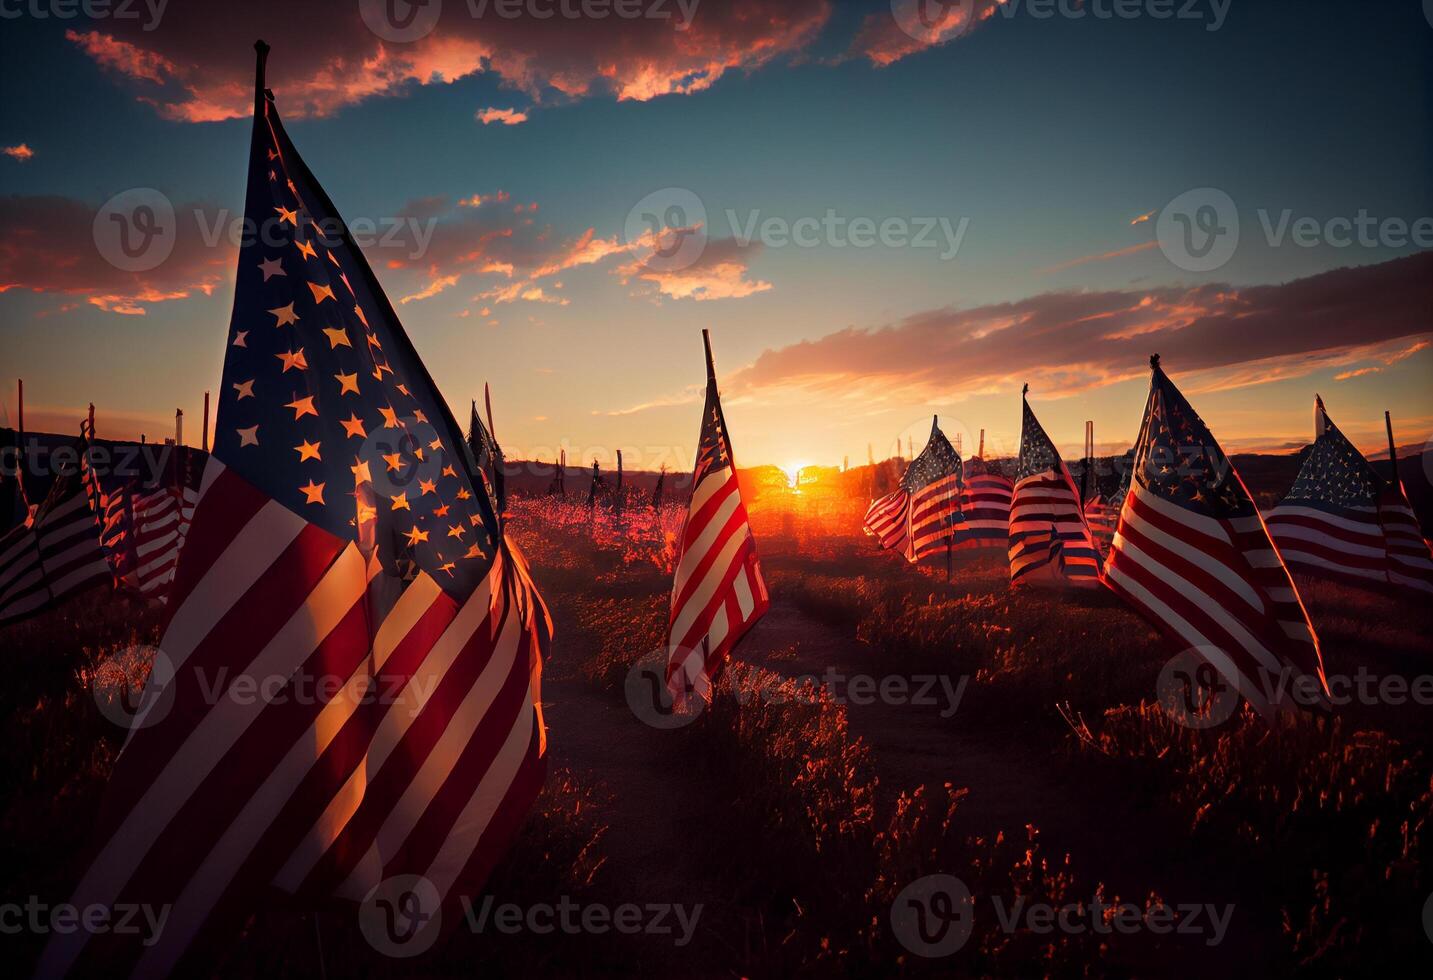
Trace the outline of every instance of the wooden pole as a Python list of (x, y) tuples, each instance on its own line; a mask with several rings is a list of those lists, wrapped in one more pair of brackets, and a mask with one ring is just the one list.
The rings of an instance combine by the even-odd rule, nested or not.
[(979, 432), (979, 447), (977, 456), (983, 460), (984, 460), (984, 445), (985, 433), (982, 427)]
[(25, 431), (24, 416), (24, 384), (23, 379), (17, 379), (18, 391), (18, 417), (17, 421), (19, 434), (22, 439)]
[(209, 428), (210, 406), (210, 394), (207, 390), (204, 394), (203, 407), (203, 424), (201, 434), (201, 450), (208, 453), (209, 447)]
[(176, 409), (175, 420), (175, 446), (183, 445), (183, 413), (182, 409)]

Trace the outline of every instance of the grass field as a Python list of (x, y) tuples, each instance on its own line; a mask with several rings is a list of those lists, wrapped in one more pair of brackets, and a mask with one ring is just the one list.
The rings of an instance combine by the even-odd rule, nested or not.
[[(1421, 917), (1433, 885), (1433, 735), (1428, 704), (1391, 686), (1322, 715), (1269, 725), (1242, 712), (1207, 731), (1178, 726), (1156, 702), (1158, 674), (1173, 652), (1110, 594), (1010, 594), (1002, 557), (960, 558), (948, 583), (943, 567), (915, 568), (878, 550), (859, 532), (860, 501), (777, 496), (753, 501), (752, 519), (773, 597), (772, 611), (747, 639), (708, 709), (668, 731), (645, 723), (633, 703), (632, 671), (659, 658), (681, 509), (632, 507), (620, 522), (608, 511), (542, 497), (516, 500), (509, 521), (553, 610), (559, 634), (543, 681), (552, 765), (544, 795), (487, 889), (495, 903), (701, 908), (689, 933), (455, 929), (436, 950), (415, 961), (388, 960), (365, 944), (351, 906), (298, 910), (275, 893), (214, 966), (215, 975), (596, 975), (664, 971), (686, 976), (1185, 976), (1217, 969), (1230, 976), (1426, 975), (1433, 951)], [(4, 901), (63, 901), (83, 865), (87, 833), (123, 732), (100, 713), (90, 687), (142, 679), (144, 645), (157, 642), (159, 614), (125, 599), (93, 594), (0, 634), (9, 669), (3, 691), (2, 844)], [(1300, 579), (1332, 675), (1413, 681), (1428, 674), (1431, 614), (1424, 604)], [(968, 939), (949, 957), (923, 957), (891, 919), (908, 886), (928, 875), (952, 875), (969, 890)], [(25, 970), (43, 937), (6, 935)]]

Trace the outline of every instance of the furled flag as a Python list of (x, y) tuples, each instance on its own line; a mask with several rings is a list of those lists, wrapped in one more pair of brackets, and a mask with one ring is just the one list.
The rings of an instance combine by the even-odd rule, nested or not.
[(946, 549), (959, 522), (963, 467), (960, 457), (940, 428), (936, 417), (926, 447), (907, 469), (897, 491), (873, 502), (866, 515), (864, 529), (884, 547), (902, 553), (912, 564)]
[(94, 507), (88, 433), (85, 429), (75, 447), (77, 464), (57, 474), (48, 494), (29, 520), (22, 520), (0, 539), (0, 625), (21, 620), (94, 586), (111, 580), (110, 569), (100, 542), (100, 527)]
[(481, 420), (474, 400), (472, 404), (468, 442), (469, 447), (474, 457), (478, 471), (488, 492), (496, 512), (501, 515), (505, 508), (505, 494), (502, 451), (494, 437)]
[(164, 929), (148, 944), (82, 930), (52, 937), (39, 966), (42, 975), (82, 972), (146, 976), (213, 971), (204, 951), (239, 928), (270, 885), (312, 901), (328, 896), (377, 903), (390, 916), (388, 937), (409, 947), (459, 919), (458, 898), (474, 894), (524, 818), (544, 779), (545, 740), (537, 682), (552, 625), (519, 553), (503, 538), (457, 424), (343, 222), (288, 138), (262, 81), (265, 49), (261, 42), (245, 214), (255, 233), (241, 244), (213, 451), (171, 596), (169, 623), (107, 792), (95, 855), (74, 892), (79, 907), (140, 903), (171, 910)]
[(201, 457), (186, 447), (163, 446), (166, 457), (161, 478), (157, 481), (132, 480), (106, 490), (102, 478), (99, 510), (103, 526), (102, 539), (118, 586), (156, 600), (167, 601), (168, 589), (174, 578), (180, 552), (187, 537), (197, 499), (202, 468)]
[(1129, 488), (1131, 469), (1127, 458), (1120, 488), (1108, 497), (1097, 493), (1085, 504), (1084, 511), (1091, 534), (1102, 556), (1107, 554), (1115, 532), (1119, 515)]
[(1262, 714), (1281, 706), (1281, 693), (1308, 679), (1327, 696), (1328, 690), (1317, 638), (1291, 579), (1245, 486), (1201, 419), (1161, 369), (1157, 355), (1151, 358), (1153, 373), (1151, 388), (1134, 454), (1131, 484), (1103, 573), (1106, 584), (1161, 630), (1178, 653), (1190, 650), (1212, 666)]
[(1012, 585), (1071, 585), (1093, 587), (1098, 584), (1099, 558), (1080, 504), (1080, 494), (1062, 458), (1027, 404), (1028, 384), (1022, 392), (1023, 421), (1019, 461), (1013, 489), (1009, 523), (1009, 559)]
[(666, 681), (675, 703), (684, 704), (693, 692), (708, 700), (733, 648), (769, 607), (769, 597), (740, 491), (733, 454), (719, 396), (708, 334), (703, 330), (707, 373), (707, 393), (688, 511), (680, 539), (680, 552), (676, 564), (667, 638), (668, 659)]
[(964, 486), (961, 494), (960, 505), (962, 519), (956, 526), (954, 544), (955, 550), (991, 548), (1007, 549), (1009, 541), (1009, 524), (1013, 484), (1007, 477), (992, 471), (984, 459), (978, 456), (966, 461)]
[(1315, 414), (1316, 438), (1289, 493), (1267, 516), (1267, 525), (1287, 565), (1297, 570), (1358, 582), (1391, 583), (1426, 592), (1433, 592), (1433, 561), (1399, 482), (1383, 480), (1328, 417), (1321, 398), (1316, 397)]

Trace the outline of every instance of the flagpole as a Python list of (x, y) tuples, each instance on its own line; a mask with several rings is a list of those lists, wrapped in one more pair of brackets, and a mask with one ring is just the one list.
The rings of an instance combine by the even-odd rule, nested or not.
[(1391, 423), (1391, 414), (1386, 409), (1385, 414), (1385, 421), (1390, 457), (1390, 465), (1392, 476), (1392, 481), (1395, 486), (1399, 483), (1397, 463), (1397, 457), (1394, 436)]
[(209, 449), (209, 424), (210, 402), (210, 394), (207, 390), (204, 394), (203, 407), (203, 422), (201, 434), (201, 450), (207, 453)]
[(24, 419), (24, 383), (22, 378), (17, 380), (18, 392), (18, 403), (17, 407), (18, 413), (17, 423), (19, 436), (22, 442), (25, 430)]
[(182, 409), (176, 409), (175, 418), (175, 437), (174, 441), (176, 447), (183, 445), (182, 441), (183, 413)]

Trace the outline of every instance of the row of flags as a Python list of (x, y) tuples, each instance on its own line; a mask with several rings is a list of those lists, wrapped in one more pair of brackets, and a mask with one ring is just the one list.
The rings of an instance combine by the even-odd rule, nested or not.
[[(245, 220), (268, 231), (241, 246), (213, 451), (199, 465), (185, 453), (162, 485), (106, 487), (87, 465), (57, 481), (46, 499), (0, 539), (0, 623), (106, 578), (168, 600), (160, 651), (108, 788), (91, 861), (74, 891), (75, 906), (141, 904), (172, 909), (166, 928), (146, 946), (119, 934), (57, 933), (46, 946), (37, 972), (158, 975), (207, 969), (205, 948), (237, 933), (265, 890), (276, 887), (305, 899), (373, 900), (386, 887), (390, 932), (410, 939), (459, 920), (458, 898), (477, 893), (541, 789), (548, 757), (540, 681), (553, 623), (520, 552), (503, 531), (502, 451), (474, 405), (468, 434), (460, 430), (359, 250), (335, 209), (288, 139), (263, 78), (267, 46), (259, 42)], [(1292, 668), (1324, 681), (1319, 646), (1279, 552), (1237, 473), (1155, 359), (1148, 402), (1124, 498), (1084, 503), (1054, 445), (1024, 401), (1021, 449), (1013, 481), (976, 458), (965, 463), (938, 427), (893, 494), (872, 503), (866, 529), (909, 560), (996, 544), (1007, 548), (1014, 585), (1105, 583), (1172, 637), (1199, 650), (1261, 707), (1260, 670)], [(707, 385), (698, 452), (669, 605), (666, 680), (673, 699), (709, 698), (736, 646), (770, 607), (704, 330)], [(1325, 416), (1319, 444), (1273, 524), (1307, 563), (1433, 591), (1433, 563), (1400, 490), (1379, 483)], [(324, 697), (310, 693), (322, 678), (344, 682)], [(254, 681), (264, 697), (230, 697)]]
[[(1421, 533), (1400, 483), (1382, 479), (1329, 419), (1320, 398), (1316, 408), (1316, 439), (1288, 496), (1263, 519), (1247, 488), (1203, 421), (1165, 373), (1155, 355), (1147, 405), (1123, 486), (1109, 498), (1098, 495), (1083, 503), (1070, 473), (1024, 398), (1020, 453), (1001, 537), (987, 536), (980, 543), (1006, 546), (1012, 585), (1105, 586), (1119, 595), (1182, 649), (1194, 649), (1261, 711), (1275, 710), (1272, 679), (1291, 672), (1313, 678), (1327, 692), (1319, 643), (1288, 568), (1368, 583), (1382, 583), (1423, 593), (1433, 592), (1433, 549)], [(963, 530), (976, 512), (983, 521), (993, 512), (987, 501), (974, 507), (973, 479), (936, 425), (926, 448), (896, 492), (873, 502), (863, 524), (868, 535), (911, 560), (971, 542)], [(938, 511), (944, 518), (916, 550), (909, 532), (921, 514)], [(915, 501), (913, 487), (941, 486), (943, 502)]]

